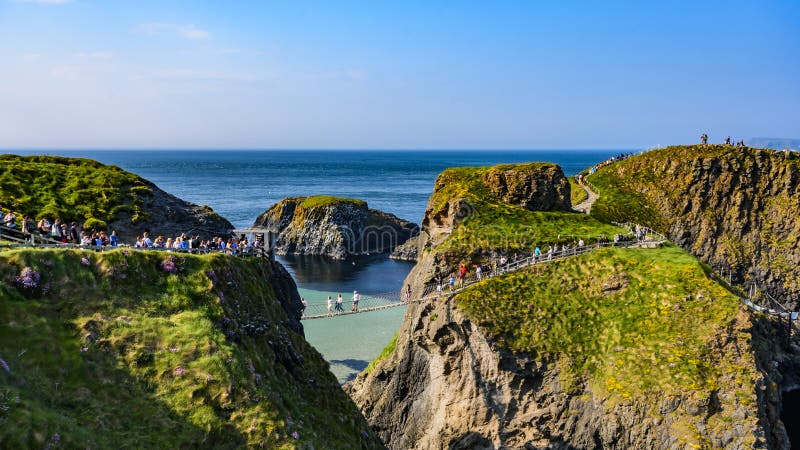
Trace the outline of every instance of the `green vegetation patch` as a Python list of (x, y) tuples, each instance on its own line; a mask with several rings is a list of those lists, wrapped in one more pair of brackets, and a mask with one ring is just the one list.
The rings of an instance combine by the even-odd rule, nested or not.
[(37, 219), (46, 216), (51, 220), (59, 218), (67, 222), (75, 221), (80, 223), (89, 218), (104, 223), (112, 222), (122, 210), (130, 213), (132, 222), (147, 220), (146, 215), (142, 209), (142, 199), (152, 194), (152, 185), (140, 177), (113, 165), (105, 165), (89, 159), (48, 156), (30, 156), (0, 155), (0, 208), (14, 211), (20, 221), (25, 214)]
[(574, 177), (568, 177), (569, 182), (571, 187), (571, 202), (573, 206), (579, 204), (588, 199), (588, 195), (581, 185), (577, 183)]
[(100, 253), (74, 251), (13, 250), (0, 253), (0, 356), (8, 368), (0, 367), (0, 448), (39, 448), (59, 446), (73, 448), (240, 448), (248, 446), (271, 448), (362, 448), (362, 433), (370, 431), (349, 398), (343, 393), (322, 357), (299, 335), (285, 327), (286, 315), (269, 280), (273, 269), (267, 260), (230, 258), (223, 255), (173, 255), (169, 253), (119, 250)]
[(392, 339), (375, 359), (364, 369), (364, 373), (368, 374), (384, 360), (390, 356), (395, 350), (398, 336), (398, 333), (396, 333)]
[(450, 202), (459, 201), (467, 217), (438, 249), (448, 252), (468, 254), (472, 252), (489, 249), (530, 252), (534, 246), (576, 241), (582, 237), (589, 244), (602, 236), (610, 237), (618, 233), (626, 233), (622, 228), (602, 223), (586, 214), (563, 211), (532, 211), (506, 202), (498, 198), (485, 183), (484, 176), (491, 171), (512, 169), (525, 170), (556, 168), (555, 164), (543, 163), (524, 164), (487, 167), (465, 167), (446, 169), (437, 180), (437, 185), (429, 203), (434, 212), (446, 210)]
[(717, 346), (717, 337), (729, 328), (741, 309), (739, 299), (707, 276), (706, 268), (679, 248), (670, 246), (660, 249), (604, 249), (573, 258), (535, 267), (531, 270), (490, 279), (456, 296), (457, 305), (461, 309), (502, 346), (515, 351), (528, 352), (543, 361), (555, 361), (566, 390), (582, 385), (577, 380), (586, 379), (597, 394), (624, 399), (643, 394), (674, 394), (698, 391), (709, 393), (718, 388), (720, 373), (741, 376), (742, 390), (748, 386), (750, 369), (734, 365), (730, 356), (721, 354)]
[(334, 206), (340, 204), (352, 204), (357, 207), (367, 207), (367, 204), (364, 200), (322, 195), (313, 196), (307, 197), (301, 202), (299, 206), (304, 209), (310, 209), (330, 206)]

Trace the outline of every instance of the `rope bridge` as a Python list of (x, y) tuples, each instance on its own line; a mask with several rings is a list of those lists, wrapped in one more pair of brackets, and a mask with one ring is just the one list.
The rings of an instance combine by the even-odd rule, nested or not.
[(663, 236), (644, 227), (639, 227), (640, 230), (649, 230), (642, 239), (622, 240), (616, 242), (598, 243), (581, 247), (576, 247), (537, 256), (532, 254), (524, 258), (509, 262), (489, 272), (483, 274), (479, 277), (476, 272), (470, 272), (463, 280), (457, 280), (455, 286), (451, 289), (449, 285), (437, 283), (429, 283), (424, 286), (421, 296), (413, 299), (406, 297), (404, 293), (395, 291), (370, 295), (362, 295), (357, 309), (353, 308), (352, 299), (345, 299), (342, 305), (344, 312), (336, 312), (335, 307), (335, 300), (329, 309), (326, 303), (320, 303), (308, 304), (304, 310), (301, 320), (328, 318), (350, 315), (391, 308), (405, 306), (411, 303), (417, 303), (441, 299), (442, 296), (456, 294), (481, 281), (508, 273), (516, 272), (535, 265), (551, 263), (555, 261), (580, 255), (604, 248), (655, 248), (666, 240)]

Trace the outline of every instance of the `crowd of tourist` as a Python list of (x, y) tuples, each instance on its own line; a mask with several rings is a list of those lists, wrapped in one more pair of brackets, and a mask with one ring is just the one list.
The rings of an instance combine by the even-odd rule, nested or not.
[[(729, 146), (734, 145), (737, 147), (745, 147), (746, 145), (743, 139), (738, 141), (734, 144), (733, 141), (730, 136), (726, 136), (728, 137), (724, 140), (724, 144)], [(706, 145), (708, 144), (708, 134), (704, 133), (700, 135), (701, 144)]]
[(235, 255), (252, 253), (263, 246), (263, 241), (259, 239), (252, 241), (243, 235), (239, 238), (231, 237), (215, 237), (211, 239), (201, 239), (199, 235), (188, 235), (184, 233), (174, 237), (158, 236), (152, 240), (150, 233), (146, 232), (139, 236), (131, 243), (123, 243), (119, 238), (116, 231), (112, 230), (110, 234), (103, 230), (80, 229), (76, 222), (65, 223), (60, 219), (56, 219), (52, 222), (45, 216), (36, 221), (26, 215), (19, 222), (17, 216), (11, 211), (4, 212), (0, 211), (2, 218), (2, 225), (10, 236), (22, 239), (30, 239), (36, 236), (40, 242), (69, 244), (85, 247), (95, 247), (100, 248), (121, 246), (142, 249), (159, 249), (198, 252), (202, 253), (216, 251)]
[[(589, 175), (591, 175), (601, 168), (620, 161), (630, 158), (633, 154), (629, 152), (627, 153), (620, 153), (619, 155), (613, 156), (604, 161), (594, 165), (589, 169)], [(582, 182), (582, 177), (580, 181)]]

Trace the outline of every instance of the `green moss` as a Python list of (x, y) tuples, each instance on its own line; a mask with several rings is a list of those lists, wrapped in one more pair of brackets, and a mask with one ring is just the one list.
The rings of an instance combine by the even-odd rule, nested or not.
[(468, 254), (486, 249), (502, 249), (508, 251), (531, 251), (533, 246), (567, 242), (583, 238), (587, 243), (595, 241), (599, 237), (625, 232), (620, 228), (602, 223), (585, 214), (565, 211), (532, 211), (504, 202), (491, 191), (483, 178), (492, 172), (511, 169), (522, 170), (555, 169), (556, 165), (545, 163), (530, 163), (515, 165), (505, 165), (490, 167), (464, 167), (447, 169), (437, 179), (437, 185), (429, 203), (433, 210), (432, 216), (446, 212), (449, 203), (461, 201), (461, 209), (465, 210), (466, 217), (438, 249), (448, 253)]
[(398, 335), (396, 332), (392, 339), (376, 358), (364, 369), (364, 373), (368, 374), (384, 360), (390, 356), (395, 350), (398, 337)]
[(132, 212), (135, 221), (146, 219), (142, 210), (142, 197), (152, 195), (152, 186), (145, 180), (116, 166), (102, 164), (88, 159), (47, 156), (30, 156), (0, 155), (0, 208), (16, 211), (20, 221), (25, 214), (35, 218), (46, 216), (52, 220), (59, 217), (66, 222), (76, 221), (80, 223), (87, 218), (93, 218), (107, 223), (113, 221), (122, 210)]
[(579, 204), (588, 199), (588, 195), (584, 189), (575, 181), (574, 177), (569, 177), (568, 179), (570, 183), (571, 191), (571, 202), (573, 206)]
[(305, 197), (299, 206), (304, 209), (310, 209), (331, 206), (347, 203), (352, 204), (358, 208), (365, 207), (368, 205), (364, 200), (357, 199), (320, 195), (315, 196)]
[[(0, 252), (0, 356), (10, 365), (10, 373), (0, 369), (0, 412), (0, 448), (44, 447), (55, 433), (65, 448), (237, 448), (248, 446), (275, 448), (362, 448), (361, 429), (370, 430), (328, 370), (328, 364), (302, 337), (285, 327), (286, 316), (269, 282), (273, 270), (267, 261), (232, 258), (223, 255), (175, 256), (176, 273), (166, 272), (161, 265), (170, 255), (159, 252), (102, 252), (18, 250)], [(30, 292), (15, 286), (13, 279), (26, 266), (41, 273), (40, 287)], [(81, 258), (88, 258), (89, 266), (82, 265)], [(297, 431), (299, 441), (290, 435)]]
[(512, 350), (532, 353), (541, 361), (556, 361), (560, 376), (567, 386), (579, 386), (575, 379), (585, 379), (594, 389), (596, 395), (623, 399), (649, 394), (668, 395), (693, 391), (711, 392), (718, 387), (720, 374), (736, 373), (729, 358), (714, 351), (717, 336), (733, 322), (740, 310), (740, 303), (737, 297), (708, 277), (701, 264), (677, 247), (670, 246), (660, 249), (607, 249), (537, 267), (533, 270), (491, 279), (465, 291), (456, 297), (457, 305), (500, 345)]

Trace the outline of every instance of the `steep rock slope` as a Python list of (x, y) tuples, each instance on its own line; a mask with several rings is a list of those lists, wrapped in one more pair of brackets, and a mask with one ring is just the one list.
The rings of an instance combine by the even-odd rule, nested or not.
[(247, 446), (273, 448), (382, 448), (349, 398), (342, 391), (323, 358), (304, 340), (298, 319), (301, 307), (295, 284), (282, 267), (265, 259), (238, 259), (222, 255), (182, 256), (167, 253), (118, 250), (100, 253), (65, 250), (15, 250), (0, 253), (0, 448), (241, 448)]
[(651, 151), (605, 167), (589, 178), (601, 195), (591, 214), (602, 220), (630, 221), (648, 225), (668, 235), (670, 239), (698, 258), (724, 273), (731, 272), (733, 283), (755, 283), (763, 290), (793, 306), (800, 302), (800, 155), (790, 152), (708, 145), (704, 146), (677, 146)]
[(489, 265), (501, 255), (513, 256), (518, 253), (531, 252), (536, 245), (572, 243), (581, 236), (587, 242), (594, 242), (597, 238), (621, 232), (619, 228), (603, 224), (584, 214), (571, 212), (570, 185), (559, 166), (549, 163), (527, 163), (482, 167), (462, 167), (448, 169), (438, 176), (428, 202), (420, 236), (417, 240), (417, 263), (406, 280), (406, 284), (411, 285), (414, 297), (421, 293), (424, 285), (454, 272), (460, 263)]
[[(766, 317), (754, 316), (699, 261), (673, 245), (657, 249), (607, 249), (487, 280), (439, 303), (411, 304), (393, 347), (346, 388), (388, 448), (498, 449), (503, 448), (783, 448), (789, 445), (780, 415), (781, 384), (798, 359), (787, 351), (774, 351), (774, 325)], [(422, 228), (427, 245), (407, 281), (417, 293), (435, 275), (452, 271), (459, 261), (485, 261), (486, 255), (507, 254), (511, 251), (582, 236), (590, 239), (622, 232), (583, 214), (555, 211), (533, 212), (499, 199), (481, 175), (486, 168), (446, 170), (437, 181)], [(519, 240), (503, 240), (501, 236), (520, 236)]]
[(86, 228), (99, 227), (117, 231), (123, 241), (130, 242), (145, 231), (166, 236), (174, 236), (183, 233), (200, 235), (206, 237), (229, 235), (233, 227), (228, 221), (214, 213), (210, 207), (191, 204), (163, 191), (151, 182), (118, 167), (87, 159), (50, 156), (30, 156), (0, 155), (0, 208), (14, 211), (20, 220), (25, 214), (35, 218), (48, 217), (51, 222), (58, 217), (67, 223), (74, 221), (80, 225), (87, 221), (90, 225)]
[(418, 233), (418, 226), (384, 212), (368, 208), (367, 203), (361, 200), (324, 196), (305, 197), (287, 198), (272, 206), (255, 221), (254, 226), (267, 228), (277, 233), (276, 253), (283, 254), (325, 255), (335, 259), (343, 259), (351, 255), (362, 255), (388, 252)]

